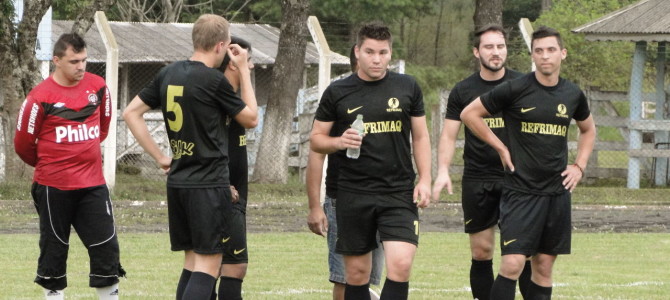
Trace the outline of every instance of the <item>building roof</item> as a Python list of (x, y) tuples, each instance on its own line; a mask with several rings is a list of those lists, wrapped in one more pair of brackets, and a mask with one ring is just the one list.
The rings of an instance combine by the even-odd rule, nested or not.
[(602, 41), (646, 41), (650, 42), (657, 41), (670, 41), (670, 1), (666, 0), (642, 0), (638, 2), (618, 10), (589, 23), (581, 26), (572, 30), (572, 32), (585, 34), (587, 40)]
[[(191, 56), (193, 50), (191, 38), (192, 23), (160, 23), (138, 22), (109, 22), (119, 47), (119, 63), (145, 63), (168, 62), (185, 59)], [(239, 36), (252, 43), (252, 59), (256, 65), (269, 65), (274, 64), (277, 52), (280, 30), (267, 24), (251, 24), (231, 23), (231, 34)], [(105, 47), (95, 23), (86, 34), (85, 39), (87, 43), (88, 62), (104, 62), (106, 55)], [(54, 43), (62, 33), (69, 32), (72, 27), (73, 21), (54, 20), (52, 24), (52, 39)], [(316, 47), (312, 42), (308, 42), (306, 51), (305, 64), (318, 64), (318, 52)], [(331, 60), (333, 64), (349, 65), (349, 58), (331, 51)]]

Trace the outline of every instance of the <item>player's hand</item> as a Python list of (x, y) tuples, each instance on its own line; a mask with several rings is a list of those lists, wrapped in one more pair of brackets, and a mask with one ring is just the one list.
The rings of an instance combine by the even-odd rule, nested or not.
[(565, 178), (562, 183), (566, 190), (568, 190), (571, 192), (574, 190), (582, 178), (583, 175), (581, 170), (577, 166), (573, 165), (568, 165), (565, 170), (560, 175)]
[(515, 170), (515, 168), (512, 162), (510, 153), (507, 147), (504, 147), (504, 148), (498, 151), (504, 170), (512, 172), (516, 171)]
[(311, 209), (307, 220), (309, 228), (313, 233), (326, 237), (328, 229), (328, 222), (325, 214), (322, 208), (319, 205), (318, 207)]
[(431, 192), (430, 191), (430, 182), (426, 183), (419, 180), (419, 183), (415, 186), (413, 194), (413, 199), (415, 204), (416, 202), (417, 207), (422, 208), (426, 208), (430, 203)]
[(157, 161), (158, 166), (163, 170), (166, 175), (169, 173), (171, 163), (172, 159), (171, 157), (163, 155)]
[(239, 193), (234, 186), (231, 185), (230, 187), (232, 199), (232, 203), (236, 203), (239, 202)]
[(443, 173), (438, 173), (438, 176), (437, 176), (433, 185), (432, 194), (432, 200), (435, 202), (439, 201), (439, 197), (441, 192), (446, 185), (446, 187), (449, 195), (453, 194), (452, 186), (452, 182), (450, 178), (450, 176), (448, 172), (441, 172)]
[(339, 145), (338, 149), (342, 150), (350, 148), (355, 149), (360, 147), (362, 143), (363, 136), (359, 135), (357, 130), (356, 130), (352, 128), (348, 128), (342, 135), (339, 140)]
[(227, 50), (228, 56), (230, 57), (231, 63), (239, 69), (248, 69), (248, 53), (247, 49), (245, 49), (236, 44), (230, 44)]

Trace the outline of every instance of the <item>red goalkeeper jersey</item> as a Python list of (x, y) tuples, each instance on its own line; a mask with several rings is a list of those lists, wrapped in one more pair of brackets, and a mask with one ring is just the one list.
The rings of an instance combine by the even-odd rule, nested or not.
[(58, 84), (50, 77), (39, 84), (29, 93), (19, 112), (14, 143), (16, 152), (24, 162), (35, 167), (34, 182), (64, 190), (71, 190), (100, 185), (105, 183), (102, 168), (101, 142), (106, 138), (111, 118), (111, 98), (103, 78), (87, 72), (82, 80), (74, 87), (65, 87)]

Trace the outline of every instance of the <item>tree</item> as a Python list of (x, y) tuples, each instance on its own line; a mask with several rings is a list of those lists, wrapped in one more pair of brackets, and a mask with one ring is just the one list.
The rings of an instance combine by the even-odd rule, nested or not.
[(603, 0), (575, 0), (573, 1), (555, 1), (551, 9), (540, 16), (533, 24), (534, 28), (545, 25), (555, 28), (561, 33), (564, 45), (568, 52), (567, 58), (561, 67), (561, 75), (583, 87), (592, 86), (597, 86), (604, 90), (627, 90), (632, 62), (630, 57), (633, 52), (634, 43), (613, 41), (605, 42), (586, 42), (584, 35), (569, 32), (575, 28), (637, 1), (638, 0), (621, 0), (617, 1)]
[(270, 89), (263, 130), (252, 181), (266, 183), (286, 183), (288, 178), (288, 162), (289, 146), (293, 116), (296, 108), (296, 100), (301, 83), (305, 62), (306, 38), (309, 34), (307, 26), (307, 21), (309, 10), (309, 0), (281, 0), (282, 20), (281, 31), (279, 39), (278, 52), (273, 69)]
[[(0, 118), (1, 134), (4, 139), (4, 155), (7, 159), (4, 174), (11, 174), (19, 176), (26, 170), (25, 164), (20, 163), (14, 154), (13, 146), (14, 128), (20, 105), (30, 90), (42, 80), (40, 74), (37, 60), (35, 56), (35, 48), (39, 23), (46, 12), (53, 2), (49, 0), (23, 0), (23, 14), (19, 22), (15, 23), (15, 10), (13, 1), (0, 1), (0, 100)], [(80, 15), (78, 24), (72, 30), (91, 26), (94, 11), (84, 11)], [(96, 0), (92, 2), (94, 8), (102, 10), (109, 8), (116, 1), (112, 0)]]
[(476, 0), (476, 5), (475, 12), (473, 18), (475, 26), (475, 31), (482, 27), (489, 24), (493, 24), (502, 25), (502, 0)]

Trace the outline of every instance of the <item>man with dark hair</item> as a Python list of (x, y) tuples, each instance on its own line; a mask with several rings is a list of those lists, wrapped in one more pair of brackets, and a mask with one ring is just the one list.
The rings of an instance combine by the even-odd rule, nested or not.
[(85, 41), (77, 34), (62, 34), (54, 45), (53, 63), (55, 68), (54, 73), (34, 88), (28, 95), (19, 112), (14, 142), (15, 150), (22, 160), (29, 165), (35, 167), (33, 183), (31, 192), (39, 218), (40, 230), (40, 254), (35, 282), (44, 288), (45, 298), (49, 300), (64, 299), (64, 290), (67, 286), (66, 267), (71, 226), (75, 228), (89, 254), (90, 262), (89, 286), (96, 288), (100, 299), (118, 299), (118, 277), (126, 275), (119, 261), (119, 246), (115, 229), (112, 204), (102, 169), (102, 157), (100, 143), (106, 139), (111, 118), (111, 101), (109, 91), (103, 78), (85, 71), (87, 54)]
[[(411, 267), (418, 243), (419, 231), (418, 207), (426, 207), (430, 201), (430, 145), (421, 90), (413, 77), (391, 72), (387, 69), (391, 58), (391, 35), (388, 27), (377, 23), (365, 24), (360, 30), (355, 51), (359, 67), (356, 75), (332, 83), (324, 92), (317, 111), (311, 135), (311, 150), (325, 154), (336, 153), (340, 164), (339, 169), (336, 212), (338, 228), (336, 251), (344, 256), (346, 276), (345, 299), (370, 299), (369, 284), (371, 265), (371, 251), (377, 247), (377, 230), (384, 247), (387, 275), (380, 299), (407, 299)], [(365, 133), (361, 136), (358, 131), (349, 127), (359, 114), (364, 116)], [(360, 158), (354, 159), (345, 156), (346, 149), (360, 149)], [(414, 186), (415, 176), (411, 159), (412, 149), (419, 175), (418, 185)], [(331, 128), (337, 128), (339, 132), (331, 136)]]
[[(167, 194), (171, 250), (185, 252), (184, 266), (177, 288), (177, 299), (209, 299), (220, 271), (225, 241), (230, 236), (227, 220), (233, 208), (228, 165), (228, 128), (225, 120), (233, 118), (246, 129), (257, 125), (257, 105), (251, 82), (246, 50), (237, 45), (230, 45), (229, 23), (221, 16), (206, 14), (199, 17), (193, 26), (192, 36), (194, 52), (189, 60), (175, 62), (163, 68), (150, 83), (132, 101), (125, 110), (123, 116), (129, 128), (139, 143), (156, 161), (162, 169), (169, 172), (167, 180)], [(159, 106), (162, 110), (172, 152), (172, 158), (163, 154), (149, 133), (142, 114)], [(220, 66), (226, 54), (239, 69), (241, 98), (237, 96), (231, 85), (221, 72), (215, 69)]]
[[(323, 170), (324, 163), (326, 155), (309, 150), (308, 160), (306, 173), (307, 189), (310, 212), (308, 216), (308, 224), (311, 231), (316, 234), (326, 236), (328, 247), (329, 280), (333, 283), (333, 300), (343, 300), (346, 281), (345, 277), (344, 262), (342, 255), (335, 252), (337, 236), (336, 206), (338, 169), (338, 155), (329, 153), (325, 186), (325, 195), (322, 207), (320, 199)], [(378, 247), (372, 251), (372, 267), (370, 275), (370, 284), (379, 286), (383, 269), (384, 259), (383, 249), (378, 241)], [(356, 73), (358, 68), (355, 50), (356, 45), (352, 45), (349, 57), (351, 65), (352, 77)], [(334, 127), (331, 130), (331, 135), (338, 134), (342, 131)], [(370, 289), (371, 299), (378, 299), (376, 292)]]
[[(500, 198), (502, 191), (503, 169), (498, 155), (494, 149), (479, 139), (466, 126), (465, 130), (464, 165), (462, 184), (462, 206), (464, 214), (464, 231), (469, 234), (471, 255), (470, 282), (473, 298), (481, 300), (488, 300), (494, 280), (493, 265), (493, 258), (495, 238), (495, 227), (498, 223)], [(503, 28), (497, 25), (489, 25), (475, 32), (473, 43), (473, 54), (479, 61), (480, 70), (455, 85), (449, 95), (444, 123), (438, 148), (438, 173), (432, 192), (433, 200), (438, 201), (441, 190), (446, 186), (448, 193), (453, 193), (449, 169), (455, 150), (456, 141), (461, 125), (460, 115), (464, 108), (480, 95), (489, 91), (499, 84), (523, 76), (518, 72), (504, 67), (507, 55), (506, 34)], [(498, 137), (504, 140), (504, 124), (501, 112), (485, 119), (488, 126)], [(530, 262), (527, 262), (520, 280), (527, 283), (530, 279)], [(520, 283), (521, 293), (525, 294), (525, 284)]]
[[(228, 141), (229, 169), (233, 208), (227, 222), (229, 229), (229, 236), (224, 239), (224, 249), (220, 275), (220, 281), (218, 289), (218, 300), (241, 300), (242, 283), (247, 271), (248, 263), (248, 254), (246, 230), (246, 211), (248, 195), (248, 166), (246, 140), (246, 128), (234, 119), (229, 118), (228, 123), (229, 136)], [(239, 94), (242, 80), (243, 73), (238, 66), (231, 62), (230, 56), (226, 55), (219, 69), (223, 73), (235, 92)], [(233, 36), (229, 45), (237, 45), (248, 52), (247, 66), (250, 71), (254, 67), (251, 57), (252, 49), (250, 43), (239, 37)], [(216, 292), (212, 293), (212, 299), (216, 299)]]
[[(527, 299), (551, 299), (553, 266), (558, 254), (569, 254), (571, 249), (571, 193), (583, 177), (583, 172), (593, 148), (596, 130), (584, 93), (574, 84), (560, 77), (561, 62), (567, 55), (567, 50), (563, 48), (560, 35), (556, 30), (543, 26), (532, 34), (532, 58), (538, 69), (515, 80), (503, 83), (475, 100), (462, 111), (461, 119), (475, 134), (494, 148), (498, 153), (505, 169), (503, 193), (500, 206), (500, 221), (502, 258), (500, 271), (492, 287), (491, 299), (514, 299), (516, 282), (522, 272), (526, 258), (531, 256), (532, 278), (527, 289)], [(505, 145), (486, 124), (484, 117), (502, 112), (508, 139)], [(573, 164), (568, 164), (567, 134), (572, 118), (576, 121), (579, 131), (577, 155)]]

